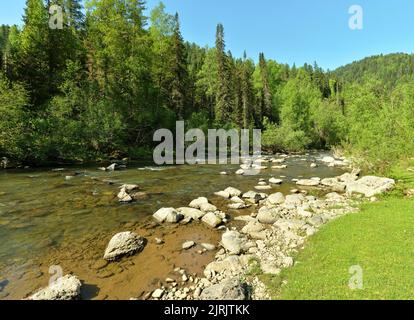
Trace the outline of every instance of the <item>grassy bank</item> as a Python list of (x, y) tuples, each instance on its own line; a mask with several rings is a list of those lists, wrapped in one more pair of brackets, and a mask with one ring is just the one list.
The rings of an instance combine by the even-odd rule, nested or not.
[[(322, 227), (320, 231), (308, 241), (305, 247), (296, 258), (297, 263), (293, 268), (284, 270), (280, 276), (262, 275), (262, 279), (270, 289), (274, 299), (412, 299), (414, 295), (412, 289), (414, 285), (414, 200), (404, 196), (404, 190), (414, 187), (414, 174), (404, 169), (393, 170), (391, 175), (399, 181), (396, 189), (376, 203), (367, 203), (363, 204), (359, 213), (346, 215)], [(348, 269), (353, 266), (361, 266), (363, 274), (363, 288), (359, 290), (350, 290), (349, 281), (352, 276)]]

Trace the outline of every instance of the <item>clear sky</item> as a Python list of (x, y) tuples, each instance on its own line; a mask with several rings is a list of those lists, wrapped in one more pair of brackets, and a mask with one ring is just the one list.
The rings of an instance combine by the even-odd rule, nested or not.
[[(256, 60), (259, 52), (263, 51), (267, 57), (285, 63), (301, 65), (306, 62), (312, 63), (316, 60), (321, 67), (331, 69), (373, 54), (397, 52), (414, 53), (414, 0), (258, 0), (254, 1), (242, 0), (164, 0), (168, 12), (179, 12), (182, 25), (182, 32), (185, 39), (199, 44), (213, 46), (214, 42), (216, 24), (220, 22), (224, 24), (227, 46), (235, 56), (242, 56), (244, 50)], [(20, 24), (25, 0), (0, 0), (0, 24)], [(350, 5), (360, 5), (363, 9), (363, 30), (351, 30), (348, 25), (348, 21), (351, 16), (348, 12)], [(158, 4), (159, 0), (147, 0), (147, 7), (151, 8)]]

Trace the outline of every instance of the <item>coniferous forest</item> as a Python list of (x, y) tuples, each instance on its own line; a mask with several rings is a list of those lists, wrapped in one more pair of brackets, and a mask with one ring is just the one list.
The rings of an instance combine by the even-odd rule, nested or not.
[[(40, 165), (47, 162), (68, 161), (92, 161), (120, 157), (141, 158), (151, 154), (153, 132), (160, 128), (174, 129), (176, 120), (185, 120), (186, 128), (260, 128), (264, 130), (262, 138), (263, 148), (273, 151), (297, 151), (334, 148), (359, 159), (371, 169), (387, 169), (394, 161), (414, 154), (414, 55), (398, 54), (370, 57), (332, 71), (322, 69), (316, 63), (299, 66), (277, 63), (277, 57), (269, 57), (264, 53), (251, 59), (246, 52), (243, 57), (235, 57), (226, 49), (225, 26), (217, 24), (215, 47), (209, 48), (186, 42), (181, 33), (179, 14), (171, 15), (161, 2), (146, 15), (145, 2), (141, 0), (87, 0), (84, 8), (80, 0), (27, 0), (22, 26), (0, 26), (0, 48), (2, 60), (0, 79), (0, 156), (25, 164)], [(54, 3), (64, 8), (64, 28), (50, 29), (48, 7)]]

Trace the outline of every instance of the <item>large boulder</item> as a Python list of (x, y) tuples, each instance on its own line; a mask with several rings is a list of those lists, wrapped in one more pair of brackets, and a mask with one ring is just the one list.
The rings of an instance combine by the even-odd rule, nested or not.
[(245, 241), (246, 243), (246, 237), (241, 234), (237, 231), (226, 231), (222, 236), (221, 243), (224, 248), (231, 254), (239, 255), (242, 251), (243, 245)]
[(123, 232), (115, 235), (110, 241), (105, 251), (104, 259), (108, 261), (113, 261), (118, 259), (126, 255), (130, 255), (134, 254), (143, 250), (145, 246), (145, 239), (136, 234), (132, 232)]
[(246, 293), (245, 286), (241, 283), (239, 279), (235, 278), (233, 279), (227, 280), (219, 284), (204, 289), (200, 296), (200, 300), (246, 300)]
[(365, 197), (372, 197), (375, 195), (391, 190), (395, 185), (395, 180), (387, 178), (378, 177), (372, 176), (366, 176), (360, 179), (346, 184), (346, 192), (349, 194), (357, 193), (365, 195)]
[(153, 216), (157, 221), (161, 223), (165, 222), (172, 223), (177, 223), (183, 219), (183, 215), (182, 214), (177, 212), (174, 208), (162, 208), (155, 212)]
[(40, 290), (26, 299), (31, 300), (75, 300), (80, 297), (81, 289), (81, 283), (79, 279), (75, 276), (71, 275), (67, 275), (56, 280), (47, 287)]
[(184, 218), (191, 218), (194, 220), (198, 220), (202, 218), (205, 214), (203, 211), (197, 209), (186, 207), (181, 207), (183, 208), (179, 208), (176, 210), (184, 216)]

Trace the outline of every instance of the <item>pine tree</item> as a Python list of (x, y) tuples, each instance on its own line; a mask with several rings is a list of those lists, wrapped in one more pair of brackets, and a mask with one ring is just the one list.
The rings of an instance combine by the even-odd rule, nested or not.
[(181, 120), (184, 119), (185, 113), (185, 109), (187, 102), (186, 92), (188, 84), (188, 77), (187, 64), (186, 49), (184, 45), (183, 40), (181, 33), (178, 13), (176, 13), (174, 21), (174, 30), (172, 38), (172, 63), (171, 68), (173, 76), (171, 86), (171, 96), (170, 96), (172, 108), (176, 112), (177, 118)]
[(266, 60), (264, 56), (264, 53), (260, 53), (259, 56), (259, 65), (261, 77), (262, 84), (263, 86), (261, 94), (262, 98), (262, 115), (272, 119), (272, 95), (270, 87), (269, 79), (269, 75)]
[(228, 57), (225, 52), (224, 29), (222, 24), (217, 24), (216, 43), (216, 57), (218, 69), (218, 85), (217, 89), (216, 98), (215, 117), (217, 122), (223, 124), (229, 121), (231, 117), (232, 107), (231, 84), (230, 73), (229, 68)]
[[(252, 123), (252, 117), (256, 114), (253, 114), (253, 90), (252, 75), (254, 68), (252, 63), (248, 59), (245, 51), (244, 56), (242, 70), (242, 94), (243, 116), (243, 124), (244, 128), (248, 129)], [(255, 113), (259, 113), (256, 120), (257, 123), (261, 123), (261, 111)]]
[(49, 65), (49, 55), (48, 48), (50, 48), (49, 37), (48, 18), (48, 14), (42, 0), (26, 0), (26, 5), (24, 17), (23, 16), (24, 25), (21, 36), (18, 64), (16, 67), (18, 80), (25, 82), (28, 86), (31, 96), (32, 105), (39, 107), (48, 99), (49, 95), (50, 72)]

